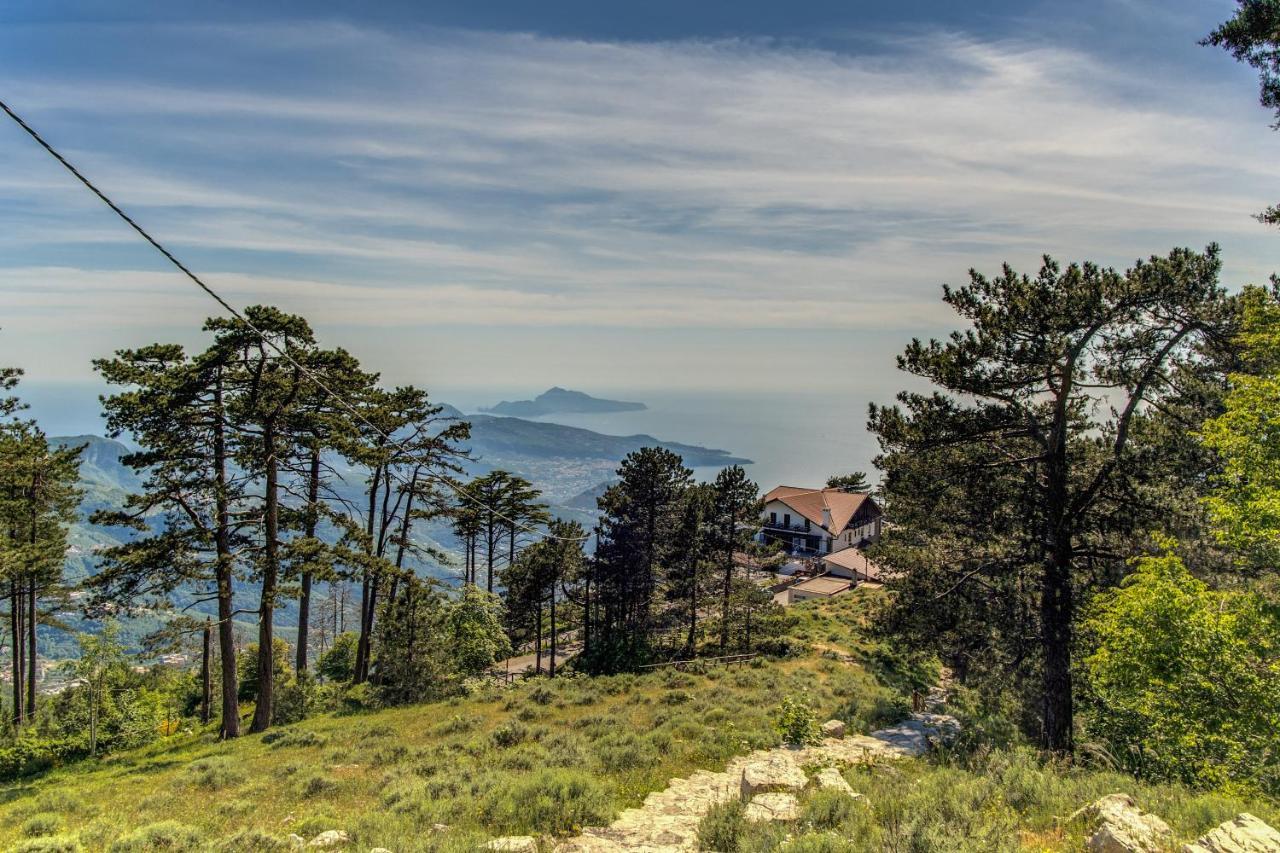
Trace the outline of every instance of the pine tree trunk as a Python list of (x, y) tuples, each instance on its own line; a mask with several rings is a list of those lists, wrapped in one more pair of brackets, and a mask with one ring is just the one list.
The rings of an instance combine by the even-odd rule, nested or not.
[(202, 687), (200, 716), (202, 724), (208, 725), (211, 717), (212, 687), (212, 676), (210, 664), (212, 639), (212, 630), (210, 621), (207, 617), (202, 632), (202, 654), (201, 681)]
[[(372, 626), (372, 611), (375, 605), (374, 592), (377, 578), (371, 576), (371, 569), (366, 569), (363, 574), (361, 599), (360, 626), (353, 672), (353, 683), (363, 683), (367, 678), (370, 649), (370, 630)], [(375, 520), (377, 513), (377, 496), (382, 476), (382, 466), (374, 466), (369, 488), (366, 534), (368, 538), (368, 555), (373, 556), (375, 552), (374, 536)]]
[(1073, 613), (1073, 592), (1071, 584), (1069, 556), (1060, 553), (1052, 555), (1046, 566), (1041, 603), (1041, 633), (1043, 657), (1043, 720), (1042, 745), (1047, 751), (1060, 754), (1070, 754), (1073, 749), (1073, 705), (1071, 671), (1071, 649)]
[[(300, 582), (298, 626), (295, 670), (300, 675), (308, 669), (308, 650), (312, 576), (311, 571), (302, 571)], [(314, 538), (318, 524), (318, 508), (321, 461), (320, 450), (318, 444), (312, 447), (308, 480), (308, 505), (304, 535), (309, 538)]]
[(234, 610), (232, 577), (234, 568), (230, 539), (230, 517), (227, 490), (225, 427), (222, 391), (222, 377), (220, 369), (215, 380), (214, 415), (214, 462), (216, 523), (215, 528), (215, 579), (217, 587), (219, 653), (222, 688), (222, 701), (220, 737), (226, 739), (240, 736), (238, 685), (234, 628)]
[(12, 642), (13, 721), (16, 727), (20, 727), (25, 720), (24, 709), (25, 694), (23, 689), (24, 661), (24, 636), (22, 622), (23, 603), (19, 594), (17, 580), (10, 580), (10, 623)]
[(542, 668), (542, 631), (543, 615), (541, 602), (538, 602), (535, 620), (535, 674), (541, 674)]
[(274, 699), (274, 603), (277, 592), (279, 558), (278, 547), (278, 466), (275, 424), (269, 419), (263, 428), (263, 446), (265, 475), (264, 498), (264, 541), (261, 596), (259, 615), (258, 677), (257, 701), (250, 731), (255, 734), (271, 727)]
[(27, 646), (28, 658), (27, 697), (24, 712), (28, 719), (34, 719), (36, 708), (37, 643), (37, 623), (38, 619), (37, 604), (36, 580), (33, 576), (29, 581), (28, 590)]
[(554, 678), (556, 674), (557, 635), (556, 587), (553, 580), (551, 587), (550, 612), (550, 657), (549, 672), (550, 676)]

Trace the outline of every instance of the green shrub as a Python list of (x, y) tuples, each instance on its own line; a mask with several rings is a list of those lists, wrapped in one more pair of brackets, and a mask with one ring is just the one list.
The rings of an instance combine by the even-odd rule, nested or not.
[(326, 744), (329, 740), (319, 733), (309, 730), (284, 729), (270, 731), (263, 736), (263, 742), (268, 744), (274, 749), (290, 747), (318, 747)]
[(525, 740), (529, 736), (527, 727), (518, 722), (511, 722), (498, 726), (491, 734), (491, 739), (494, 745), (500, 748), (509, 748), (517, 745)]
[(287, 840), (273, 836), (259, 829), (252, 828), (242, 830), (216, 842), (211, 849), (217, 853), (279, 853), (293, 849)]
[(813, 712), (803, 700), (789, 696), (783, 699), (783, 703), (777, 714), (775, 727), (785, 744), (799, 746), (817, 743), (821, 740), (820, 727)]
[(321, 773), (313, 773), (300, 781), (297, 786), (301, 797), (309, 798), (327, 795), (337, 790), (338, 786), (337, 781)]
[(527, 834), (543, 833), (561, 835), (572, 834), (584, 826), (607, 822), (612, 814), (612, 799), (606, 789), (592, 777), (581, 772), (565, 769), (546, 769), (518, 779), (510, 785), (495, 787), (488, 792), (480, 804), (481, 819), (486, 826), (497, 830)]
[(30, 838), (55, 835), (62, 827), (63, 820), (57, 813), (43, 812), (31, 816), (21, 825), (21, 831), (23, 835)]
[(1280, 792), (1280, 621), (1258, 594), (1214, 591), (1192, 575), (1173, 554), (1141, 559), (1119, 588), (1099, 594), (1086, 615), (1081, 636), (1092, 652), (1082, 659), (1088, 734), (1104, 743), (1120, 765), (1142, 777), (1178, 781), (1201, 789), (1224, 788), (1260, 789), (1274, 796)]
[(740, 848), (740, 841), (746, 827), (744, 815), (745, 807), (741, 800), (734, 799), (728, 802), (717, 804), (708, 811), (699, 824), (697, 838), (699, 850), (712, 851), (719, 853), (736, 853)]
[(19, 842), (9, 848), (10, 853), (83, 853), (84, 848), (75, 836), (55, 836), (30, 839)]
[(857, 817), (858, 811), (867, 811), (865, 806), (847, 793), (837, 790), (825, 789), (816, 791), (806, 800), (801, 817), (815, 828), (823, 830), (834, 829)]
[(236, 761), (226, 756), (213, 756), (192, 762), (187, 768), (186, 779), (192, 785), (209, 790), (219, 790), (245, 782), (246, 774)]
[(116, 840), (110, 847), (111, 853), (196, 853), (202, 846), (200, 833), (192, 827), (173, 821), (163, 821), (144, 826)]

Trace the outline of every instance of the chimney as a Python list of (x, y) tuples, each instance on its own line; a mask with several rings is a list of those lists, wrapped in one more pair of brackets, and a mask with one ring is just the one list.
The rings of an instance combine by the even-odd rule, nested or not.
[(822, 527), (830, 532), (831, 532), (832, 522), (832, 516), (830, 508), (826, 503), (824, 498), (824, 502), (822, 514)]

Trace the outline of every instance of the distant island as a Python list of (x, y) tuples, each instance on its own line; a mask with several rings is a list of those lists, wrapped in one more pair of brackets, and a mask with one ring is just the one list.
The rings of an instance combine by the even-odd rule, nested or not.
[(580, 413), (608, 413), (643, 410), (647, 408), (644, 403), (611, 400), (594, 397), (583, 392), (565, 389), (560, 387), (553, 387), (532, 400), (510, 401), (503, 401), (492, 407), (481, 410), (495, 414), (514, 417), (531, 417), (553, 414)]

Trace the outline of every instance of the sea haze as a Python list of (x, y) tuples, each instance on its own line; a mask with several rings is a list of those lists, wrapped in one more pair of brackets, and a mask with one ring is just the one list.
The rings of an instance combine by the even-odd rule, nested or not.
[[(872, 473), (871, 460), (878, 451), (873, 437), (866, 432), (867, 408), (869, 402), (891, 402), (892, 393), (836, 393), (796, 391), (722, 392), (592, 388), (583, 389), (594, 396), (638, 401), (647, 405), (645, 410), (613, 413), (557, 414), (528, 419), (585, 428), (609, 435), (649, 434), (657, 439), (717, 448), (754, 461), (746, 470), (764, 491), (776, 485), (820, 486), (830, 474), (862, 469)], [(17, 393), (30, 404), (29, 415), (38, 419), (49, 435), (104, 434), (97, 397), (107, 389), (96, 382), (22, 382)], [(472, 414), (503, 399), (519, 399), (532, 393), (528, 389), (476, 390), (449, 389), (433, 393), (433, 397)], [(695, 468), (699, 479), (713, 479), (717, 468)]]
[[(647, 434), (663, 440), (695, 444), (729, 451), (732, 455), (753, 459), (746, 472), (765, 491), (776, 485), (821, 486), (830, 474), (855, 470), (872, 471), (871, 460), (877, 452), (876, 440), (865, 431), (870, 396), (791, 391), (731, 392), (697, 391), (674, 392), (594, 389), (585, 389), (594, 396), (631, 400), (646, 403), (646, 410), (609, 413), (547, 415), (529, 419), (571, 425), (613, 435)], [(694, 473), (702, 480), (715, 477), (716, 468), (697, 468)], [(890, 396), (875, 401), (890, 402)], [(464, 410), (475, 411), (470, 404)]]

